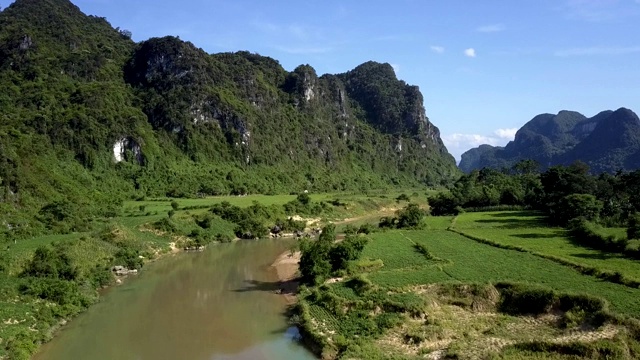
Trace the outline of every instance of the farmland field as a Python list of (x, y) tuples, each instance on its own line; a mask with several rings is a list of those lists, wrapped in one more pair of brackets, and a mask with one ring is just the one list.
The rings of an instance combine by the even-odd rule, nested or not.
[[(282, 205), (297, 199), (295, 195), (267, 195), (223, 196), (189, 199), (159, 198), (125, 202), (115, 217), (107, 219), (95, 219), (83, 229), (91, 229), (69, 234), (40, 236), (7, 242), (0, 256), (0, 319), (0, 343), (6, 344), (19, 333), (39, 336), (38, 341), (46, 340), (50, 333), (49, 327), (57, 323), (51, 319), (37, 323), (42, 327), (36, 334), (26, 321), (14, 323), (15, 318), (25, 319), (28, 314), (35, 314), (50, 306), (37, 298), (31, 297), (24, 301), (21, 286), (30, 280), (20, 275), (31, 260), (38, 247), (46, 246), (54, 250), (54, 244), (59, 244), (54, 253), (58, 254), (64, 249), (63, 257), (77, 273), (78, 278), (96, 280), (114, 281), (109, 268), (114, 265), (122, 265), (125, 260), (130, 261), (132, 266), (156, 258), (172, 248), (190, 247), (197, 240), (231, 242), (236, 236), (236, 224), (209, 213), (210, 207), (225, 201), (242, 208), (248, 207), (257, 202), (275, 216), (284, 217), (285, 211)], [(387, 191), (372, 191), (368, 193), (332, 193), (308, 194), (312, 203), (323, 202), (318, 216), (301, 213), (300, 217), (317, 219), (323, 224), (329, 221), (341, 222), (340, 230), (347, 225), (358, 226), (367, 223), (377, 224), (380, 216), (394, 213), (396, 209), (406, 205), (409, 199), (426, 205), (425, 189), (404, 189)], [(95, 300), (97, 295), (91, 283), (83, 280), (77, 292), (88, 300), (78, 307), (66, 307), (60, 318), (71, 317)], [(264, 227), (272, 227), (274, 219), (260, 219)], [(7, 355), (5, 346), (0, 346), (0, 359)], [(206, 217), (206, 228), (197, 223)], [(48, 310), (43, 310), (45, 314), (53, 313)], [(402, 194), (401, 201), (395, 199)]]
[[(479, 243), (452, 232), (440, 230), (432, 231), (397, 231), (375, 234), (363, 253), (363, 257), (380, 258), (386, 265), (377, 272), (370, 274), (369, 278), (380, 285), (393, 287), (408, 286), (446, 281), (490, 283), (505, 281), (513, 281), (544, 285), (553, 289), (604, 297), (611, 302), (612, 309), (625, 314), (640, 316), (640, 289), (631, 289), (623, 285), (606, 282), (590, 276), (585, 276), (570, 268), (528, 253), (502, 249)], [(428, 261), (413, 249), (411, 241), (425, 245), (433, 255), (451, 262), (447, 263), (434, 264)]]
[[(640, 279), (640, 262), (625, 257), (617, 253), (608, 253), (584, 247), (572, 242), (565, 229), (549, 227), (544, 224), (540, 216), (534, 212), (487, 212), (485, 213), (469, 213), (461, 214), (456, 220), (454, 228), (464, 233), (505, 245), (517, 246), (533, 252), (554, 256), (587, 266), (615, 272), (619, 272), (635, 279)], [(608, 233), (620, 236), (624, 234), (623, 229), (613, 228), (615, 229), (606, 229)]]
[[(619, 284), (583, 274), (571, 267), (535, 254), (564, 256), (571, 261), (630, 274), (640, 269), (629, 259), (608, 257), (595, 250), (582, 248), (570, 242), (561, 229), (545, 227), (537, 213), (504, 211), (487, 213), (469, 213), (456, 217), (427, 217), (425, 230), (389, 230), (372, 234), (358, 261), (383, 264), (372, 268), (354, 267), (348, 277), (332, 283), (303, 290), (300, 296), (301, 328), (323, 348), (322, 357), (382, 359), (422, 359), (433, 353), (433, 358), (476, 359), (480, 358), (521, 359), (636, 358), (637, 338), (624, 335), (636, 332), (633, 318), (640, 319), (640, 289)], [(522, 291), (515, 303), (524, 307), (546, 298), (548, 302), (536, 313), (527, 309), (510, 312), (504, 306), (511, 291)], [(451, 227), (495, 243), (522, 247), (532, 252), (506, 249), (479, 242), (447, 229)]]

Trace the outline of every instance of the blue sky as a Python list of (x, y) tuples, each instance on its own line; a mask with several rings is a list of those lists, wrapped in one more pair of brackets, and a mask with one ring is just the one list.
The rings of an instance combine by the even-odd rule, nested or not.
[[(275, 58), (289, 71), (301, 64), (311, 64), (319, 74), (344, 72), (368, 60), (393, 64), (399, 78), (420, 87), (425, 99), (425, 107), (430, 120), (440, 128), (442, 137), (450, 152), (457, 158), (466, 150), (482, 143), (501, 145), (512, 139), (515, 130), (539, 113), (556, 113), (563, 109), (574, 110), (591, 117), (602, 110), (626, 107), (640, 113), (640, 0), (425, 0), (365, 1), (203, 0), (73, 0), (85, 13), (106, 17), (114, 27), (130, 30), (136, 42), (153, 36), (176, 35), (211, 53), (244, 50)], [(0, 6), (7, 7), (12, 1), (0, 0)]]

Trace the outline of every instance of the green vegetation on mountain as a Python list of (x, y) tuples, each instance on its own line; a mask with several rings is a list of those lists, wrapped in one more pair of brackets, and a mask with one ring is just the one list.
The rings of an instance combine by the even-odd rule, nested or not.
[(469, 150), (462, 155), (459, 167), (465, 172), (486, 167), (497, 169), (509, 168), (520, 160), (528, 159), (537, 161), (544, 169), (556, 165), (567, 165), (579, 160), (586, 163), (594, 173), (608, 172), (613, 173), (620, 170), (627, 171), (638, 169), (640, 165), (637, 154), (640, 154), (640, 121), (635, 113), (622, 107), (616, 111), (604, 111), (589, 119), (576, 112), (562, 111), (556, 115), (544, 114), (536, 116), (517, 132), (515, 138), (504, 147), (496, 147), (485, 145)]
[[(438, 129), (426, 118), (421, 91), (397, 79), (391, 66), (370, 61), (342, 74), (318, 76), (309, 64), (287, 72), (276, 60), (248, 52), (210, 54), (173, 36), (133, 43), (129, 31), (114, 28), (103, 18), (85, 15), (67, 0), (18, 0), (0, 13), (0, 208), (0, 318), (0, 357), (25, 359), (65, 321), (97, 300), (97, 289), (117, 281), (113, 272), (135, 270), (170, 248), (200, 249), (205, 244), (305, 231), (313, 223), (366, 215), (342, 224), (325, 226), (318, 240), (305, 237), (300, 241), (302, 287), (297, 319), (307, 337), (328, 357), (359, 358), (422, 358), (434, 351), (433, 357), (468, 358), (632, 358), (640, 356), (638, 310), (640, 271), (634, 263), (640, 256), (640, 171), (593, 176), (583, 163), (555, 167), (581, 157), (597, 172), (639, 167), (638, 119), (629, 109), (602, 113), (590, 119), (572, 112), (535, 117), (504, 150), (484, 147), (464, 158), (505, 169), (472, 171), (462, 177), (441, 141)], [(429, 195), (428, 210), (422, 194), (389, 194), (388, 189), (448, 185), (451, 190)], [(369, 193), (374, 189), (386, 191), (383, 197), (346, 196), (344, 192)], [(211, 195), (294, 194), (273, 196), (211, 197)], [(338, 195), (308, 195), (305, 191), (343, 192)], [(474, 211), (506, 209), (528, 211), (480, 213)]]
[(87, 16), (67, 0), (19, 0), (0, 12), (0, 122), (0, 222), (4, 238), (25, 237), (44, 232), (60, 233), (88, 228), (96, 218), (116, 216), (124, 199), (162, 196), (187, 197), (227, 194), (299, 192), (306, 189), (315, 191), (360, 190), (405, 186), (446, 184), (458, 175), (454, 161), (444, 148), (437, 128), (426, 118), (420, 90), (397, 79), (390, 65), (368, 62), (344, 74), (317, 76), (312, 66), (303, 65), (288, 73), (276, 60), (247, 52), (208, 54), (190, 43), (174, 37), (155, 38), (135, 44), (126, 30), (114, 29), (103, 17)]

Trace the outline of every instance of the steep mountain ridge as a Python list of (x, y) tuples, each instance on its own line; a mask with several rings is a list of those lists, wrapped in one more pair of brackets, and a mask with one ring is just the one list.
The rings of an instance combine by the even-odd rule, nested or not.
[(562, 111), (557, 115), (547, 114), (538, 115), (522, 127), (516, 134), (514, 141), (509, 142), (504, 148), (485, 145), (463, 153), (459, 168), (465, 172), (486, 167), (500, 168), (513, 166), (516, 162), (526, 159), (536, 160), (544, 168), (559, 164), (567, 165), (579, 160), (587, 163), (593, 172), (614, 172), (620, 170), (635, 170), (637, 166), (632, 165), (637, 162), (632, 155), (640, 149), (640, 123), (636, 114), (624, 107), (614, 111), (606, 110), (590, 118), (576, 112)]
[(457, 175), (455, 162), (442, 143), (438, 129), (426, 117), (420, 90), (397, 79), (391, 65), (367, 62), (343, 74), (318, 76), (310, 65), (302, 65), (289, 73), (274, 59), (247, 52), (208, 54), (191, 43), (172, 37), (154, 38), (135, 44), (127, 31), (113, 28), (104, 18), (85, 15), (68, 0), (18, 0), (0, 13), (0, 84), (5, 90), (0, 95), (0, 221), (9, 231), (37, 232), (39, 224), (33, 220), (43, 217), (52, 202), (67, 208), (59, 218), (80, 214), (84, 217), (114, 214), (122, 198), (149, 196), (192, 196), (252, 192), (271, 193), (307, 190), (362, 190), (391, 186), (434, 185), (446, 183)]

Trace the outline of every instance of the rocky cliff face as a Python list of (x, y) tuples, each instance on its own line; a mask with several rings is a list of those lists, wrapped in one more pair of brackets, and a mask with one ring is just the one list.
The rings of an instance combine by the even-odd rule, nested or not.
[(391, 65), (369, 62), (343, 74), (319, 74), (308, 64), (287, 72), (276, 60), (247, 52), (209, 54), (190, 43), (174, 37), (155, 38), (135, 44), (127, 31), (113, 28), (104, 18), (86, 16), (68, 0), (18, 0), (0, 13), (0, 114), (0, 165), (0, 199), (22, 199), (22, 209), (34, 209), (57, 197), (106, 203), (105, 199), (117, 196), (194, 196), (200, 194), (342, 190), (445, 183), (457, 175), (454, 159), (446, 150), (435, 127), (424, 114), (423, 97), (418, 88), (397, 79)]
[[(189, 44), (172, 37), (147, 40), (139, 45), (125, 71), (126, 79), (145, 101), (144, 110), (154, 128), (173, 134), (182, 150), (189, 151), (190, 144), (207, 141), (220, 143), (218, 152), (226, 147), (242, 154), (242, 160), (246, 165), (271, 164), (292, 161), (298, 164), (311, 162), (333, 167), (350, 167), (345, 158), (353, 158), (352, 147), (371, 147), (369, 153), (388, 154), (377, 160), (387, 163), (401, 164), (424, 182), (452, 175), (450, 167), (452, 160), (440, 139), (438, 129), (426, 118), (422, 95), (417, 87), (408, 85), (397, 79), (390, 65), (368, 62), (345, 74), (318, 76), (310, 65), (302, 65), (289, 73), (272, 59), (245, 52), (230, 54), (209, 55)], [(363, 141), (365, 131), (374, 132), (375, 138)], [(419, 167), (431, 168), (430, 180)], [(206, 129), (206, 124), (213, 125), (214, 131)], [(366, 143), (378, 139), (378, 145)], [(363, 160), (368, 163), (375, 160), (371, 158)]]
[(581, 114), (575, 112), (563, 111), (556, 115), (544, 114), (536, 116), (518, 131), (514, 140), (503, 148), (486, 145), (465, 152), (461, 158), (460, 169), (466, 172), (484, 167), (502, 168), (511, 166), (520, 160), (529, 159), (537, 160), (543, 168), (560, 164), (567, 165), (579, 160), (588, 164), (593, 172), (614, 172), (618, 170), (633, 170), (637, 168), (633, 154), (640, 150), (640, 122), (635, 114), (630, 110), (622, 108), (616, 111), (604, 111), (591, 118), (587, 118)]

